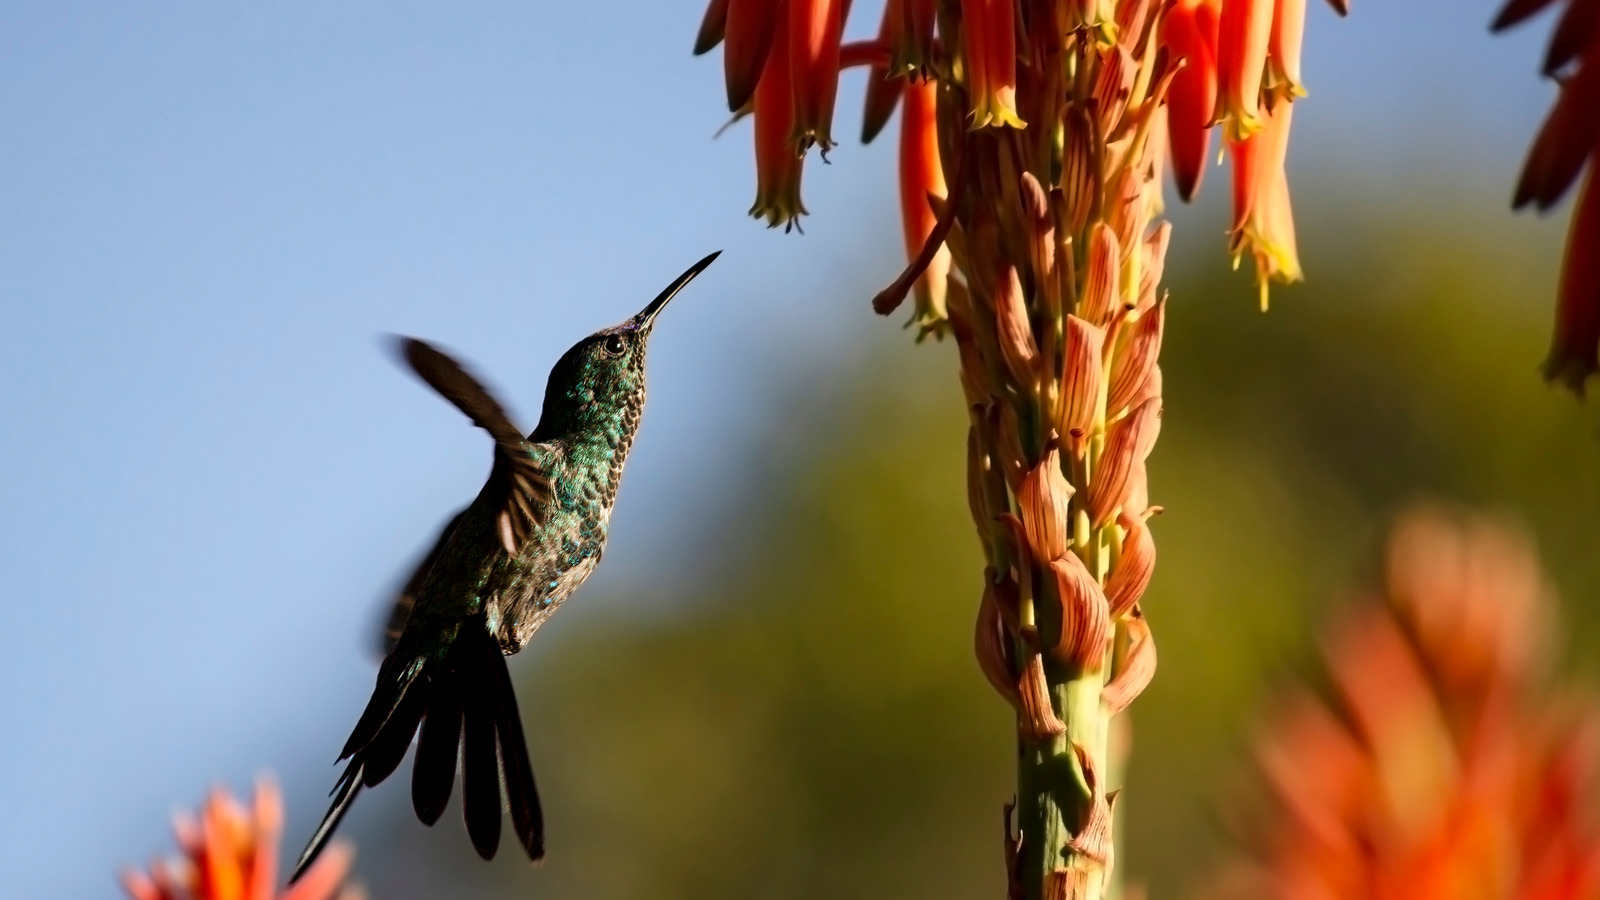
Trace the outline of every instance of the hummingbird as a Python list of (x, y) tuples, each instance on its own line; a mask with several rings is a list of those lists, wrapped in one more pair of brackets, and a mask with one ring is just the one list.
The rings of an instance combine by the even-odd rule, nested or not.
[(430, 827), (442, 815), (451, 794), (459, 760), (465, 826), (477, 853), (492, 860), (499, 846), (504, 799), (517, 838), (530, 860), (540, 861), (546, 848), (542, 812), (505, 656), (518, 652), (557, 608), (586, 580), (601, 558), (617, 488), (645, 403), (645, 354), (656, 318), (669, 301), (718, 257), (720, 250), (696, 262), (636, 315), (574, 344), (551, 369), (538, 426), (525, 437), (493, 395), (459, 362), (421, 339), (399, 338), (397, 350), (415, 374), (494, 439), (492, 471), (475, 499), (446, 525), (394, 601), (385, 634), (385, 652), (373, 694), (338, 757), (348, 762), (332, 792), (332, 803), (295, 867), (292, 882), (318, 857), (362, 787), (374, 787), (396, 771), (415, 735), (417, 747), (411, 777), (415, 815)]

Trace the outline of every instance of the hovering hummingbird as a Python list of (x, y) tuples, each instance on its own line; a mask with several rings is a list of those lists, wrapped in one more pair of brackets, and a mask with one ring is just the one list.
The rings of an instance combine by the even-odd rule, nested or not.
[(664, 306), (720, 254), (713, 253), (691, 266), (636, 316), (584, 339), (565, 352), (550, 373), (539, 425), (525, 438), (495, 398), (457, 361), (421, 340), (401, 338), (398, 348), (413, 372), (495, 439), (492, 470), (475, 500), (448, 523), (394, 602), (385, 637), (385, 653), (374, 692), (340, 755), (350, 761), (335, 786), (333, 802), (298, 862), (291, 880), (297, 879), (317, 857), (362, 787), (376, 786), (395, 771), (420, 727), (412, 779), (412, 802), (419, 820), (431, 826), (442, 814), (452, 790), (459, 754), (466, 830), (480, 857), (491, 860), (499, 846), (503, 792), (518, 840), (532, 861), (545, 853), (542, 814), (505, 655), (515, 654), (594, 569), (604, 549), (613, 501), (645, 400), (645, 353), (655, 319)]

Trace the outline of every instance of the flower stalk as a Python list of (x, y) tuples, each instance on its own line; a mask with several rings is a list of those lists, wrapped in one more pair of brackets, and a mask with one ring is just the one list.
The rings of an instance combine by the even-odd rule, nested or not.
[[(1141, 605), (1156, 559), (1146, 461), (1157, 442), (1163, 410), (1160, 356), (1169, 310), (1161, 284), (1171, 227), (1159, 221), (1169, 154), (1184, 199), (1198, 191), (1212, 128), (1222, 126), (1235, 159), (1234, 258), (1250, 253), (1262, 284), (1300, 277), (1284, 175), (1291, 102), (1304, 93), (1298, 77), (1305, 0), (888, 0), (875, 40), (838, 47), (832, 79), (845, 64), (870, 67), (863, 137), (875, 138), (900, 106), (899, 191), (908, 266), (872, 302), (885, 315), (914, 298), (909, 324), (921, 338), (953, 338), (969, 422), (967, 494), (986, 564), (973, 641), (981, 672), (1016, 714), (1017, 798), (1008, 808), (1005, 843), (1010, 895), (1028, 900), (1098, 900), (1112, 892), (1115, 859), (1112, 815), (1122, 766), (1111, 757), (1112, 718), (1127, 709), (1155, 673), (1155, 644)], [(839, 3), (766, 0), (764, 10), (776, 33), (769, 56), (807, 54), (805, 63), (764, 70), (755, 97), (759, 199), (751, 214), (788, 227), (800, 216), (799, 171), (809, 148), (832, 133), (816, 102), (830, 76), (823, 64)], [(747, 52), (734, 42), (734, 11), (758, 0), (727, 0), (727, 54)], [(773, 187), (779, 171), (793, 172), (782, 203)], [(773, 125), (787, 114), (787, 142)]]

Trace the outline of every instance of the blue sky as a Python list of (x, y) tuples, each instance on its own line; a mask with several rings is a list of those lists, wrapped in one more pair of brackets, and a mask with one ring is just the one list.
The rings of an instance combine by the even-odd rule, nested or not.
[[(712, 140), (723, 119), (719, 60), (688, 55), (701, 9), (694, 3), (14, 3), (0, 10), (0, 552), (0, 607), (7, 651), (0, 655), (0, 866), (18, 896), (114, 896), (113, 867), (166, 849), (165, 816), (218, 780), (242, 788), (257, 771), (280, 771), (298, 824), (319, 808), (331, 758), (371, 685), (370, 635), (382, 596), (439, 522), (474, 493), (488, 466), (488, 440), (388, 359), (378, 340), (387, 331), (426, 335), (469, 358), (531, 426), (548, 366), (574, 339), (629, 315), (688, 264), (714, 248), (725, 255), (664, 314), (652, 348), (652, 401), (621, 498), (611, 549), (591, 591), (645, 609), (677, 559), (715, 551), (697, 529), (737, 503), (760, 502), (751, 464), (786, 405), (817, 394), (891, 326), (867, 312), (871, 289), (898, 271), (889, 146), (846, 146), (806, 175), (806, 236), (768, 232), (744, 216), (754, 187), (746, 129)], [(1295, 179), (1402, 202), (1409, 187), (1444, 186), (1475, 212), (1500, 210), (1552, 89), (1535, 78), (1546, 23), (1494, 40), (1484, 29), (1494, 5), (1480, 0), (1357, 1), (1348, 21), (1314, 8), (1305, 58), (1312, 97), (1296, 118)], [(1179, 241), (1222, 240), (1215, 202), (1182, 217)], [(861, 75), (851, 74), (841, 92), (839, 133), (857, 131)], [(877, 4), (857, 3), (853, 31), (874, 31)]]

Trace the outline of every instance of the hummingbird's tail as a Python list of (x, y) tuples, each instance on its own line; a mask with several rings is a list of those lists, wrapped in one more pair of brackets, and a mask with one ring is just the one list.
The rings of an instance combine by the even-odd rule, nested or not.
[(334, 800), (294, 869), (291, 884), (315, 861), (361, 788), (375, 786), (395, 771), (420, 727), (412, 783), (413, 807), (419, 819), (430, 827), (443, 813), (452, 790), (459, 756), (463, 787), (463, 812), (468, 835), (481, 858), (492, 859), (499, 845), (502, 814), (502, 785), (516, 835), (531, 860), (540, 860), (545, 852), (542, 813), (509, 672), (498, 644), (480, 615), (464, 622), (446, 655), (421, 663), (389, 656), (379, 673), (378, 686), (340, 755), (351, 760), (333, 790)]

